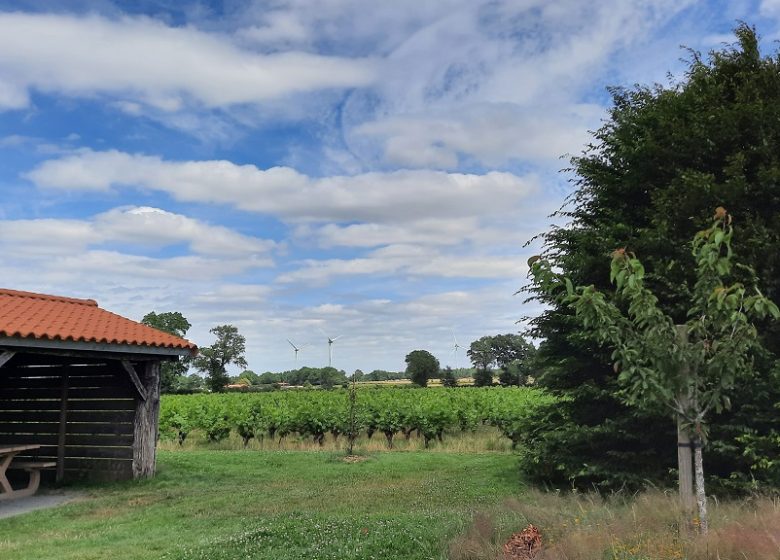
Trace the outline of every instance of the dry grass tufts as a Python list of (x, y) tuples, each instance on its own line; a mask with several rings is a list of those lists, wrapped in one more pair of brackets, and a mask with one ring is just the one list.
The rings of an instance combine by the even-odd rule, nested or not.
[[(444, 434), (443, 442), (433, 441), (427, 450), (424, 446), (424, 439), (413, 433), (408, 441), (401, 433), (395, 437), (393, 451), (416, 451), (458, 453), (482, 453), (489, 452), (512, 453), (511, 440), (501, 435), (496, 428), (489, 426), (480, 426), (477, 430), (463, 432), (456, 430)], [(331, 452), (344, 450), (346, 446), (346, 438), (342, 436), (335, 440), (329, 433), (321, 446), (310, 438), (292, 434), (280, 439), (265, 438), (261, 440), (252, 439), (246, 449), (255, 450), (322, 451)], [(171, 439), (160, 439), (158, 449), (170, 451), (199, 449), (218, 450), (243, 450), (244, 446), (240, 437), (233, 433), (226, 439), (217, 443), (209, 442), (203, 433), (196, 430), (191, 433), (182, 445)], [(362, 453), (389, 451), (384, 435), (376, 434), (370, 439), (362, 433), (355, 442), (355, 451)]]
[(501, 557), (502, 551), (502, 545), (497, 539), (497, 532), (494, 522), (494, 516), (486, 513), (477, 513), (466, 533), (451, 543), (449, 556), (451, 560), (495, 560)]
[(711, 502), (710, 534), (702, 536), (689, 529), (678, 507), (676, 495), (654, 491), (635, 496), (616, 495), (606, 499), (590, 494), (561, 494), (532, 491), (520, 500), (512, 500), (491, 512), (475, 517), (474, 524), (458, 539), (452, 543), (450, 557), (454, 560), (495, 560), (502, 557), (497, 544), (529, 522), (540, 528), (545, 544), (536, 560), (780, 560), (780, 500), (758, 497), (745, 501)]

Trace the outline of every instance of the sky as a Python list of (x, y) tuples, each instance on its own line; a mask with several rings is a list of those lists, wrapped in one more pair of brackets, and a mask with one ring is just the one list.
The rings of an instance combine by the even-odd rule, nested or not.
[[(741, 20), (757, 26), (767, 50), (780, 35), (780, 0), (728, 1), (658, 0), (393, 0), (226, 0), (222, 2), (70, 0), (0, 1), (0, 287), (96, 299), (102, 307), (138, 321), (147, 312), (180, 311), (193, 325), (187, 337), (202, 347), (213, 343), (212, 326), (233, 323), (246, 338), (248, 367), (257, 373), (328, 364), (327, 336), (340, 338), (333, 344), (333, 365), (346, 371), (402, 370), (407, 352), (426, 348), (444, 365), (466, 367), (466, 355), (453, 351), (454, 338), (462, 348), (481, 336), (523, 331), (520, 320), (541, 310), (514, 293), (526, 283), (527, 259), (539, 248), (525, 243), (558, 222), (550, 217), (571, 192), (568, 158), (581, 154), (610, 108), (607, 86), (662, 83), (683, 78), (685, 47), (705, 52), (734, 40), (730, 32)], [(296, 362), (287, 338), (303, 348)]]

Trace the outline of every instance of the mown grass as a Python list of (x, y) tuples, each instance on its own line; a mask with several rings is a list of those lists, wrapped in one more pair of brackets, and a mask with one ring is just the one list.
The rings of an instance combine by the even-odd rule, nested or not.
[(0, 521), (0, 557), (17, 560), (68, 559), (211, 559), (222, 560), (255, 559), (368, 559), (375, 558), (446, 559), (448, 543), (470, 525), (472, 510), (488, 508), (521, 491), (514, 456), (497, 454), (379, 453), (368, 455), (364, 461), (346, 464), (340, 454), (280, 451), (160, 451), (158, 476), (152, 480), (90, 487), (85, 501)]

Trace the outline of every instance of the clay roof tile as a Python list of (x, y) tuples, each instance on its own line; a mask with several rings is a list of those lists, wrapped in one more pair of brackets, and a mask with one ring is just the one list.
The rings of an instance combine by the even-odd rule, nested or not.
[(184, 339), (131, 320), (100, 308), (95, 300), (74, 298), (5, 289), (0, 289), (0, 336), (22, 338), (146, 346), (175, 349), (186, 349), (193, 353), (197, 351), (196, 345)]

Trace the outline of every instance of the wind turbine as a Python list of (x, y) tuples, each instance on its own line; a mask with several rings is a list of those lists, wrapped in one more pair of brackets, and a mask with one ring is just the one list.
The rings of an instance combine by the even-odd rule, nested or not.
[(328, 341), (328, 367), (332, 367), (332, 346), (335, 341), (342, 337), (342, 335), (336, 336), (335, 338), (331, 337), (324, 332), (321, 328), (320, 330), (327, 339)]
[(457, 358), (458, 350), (462, 348), (459, 344), (455, 335), (454, 330), (451, 330), (454, 343), (452, 347), (452, 351), (457, 367)]
[(298, 352), (302, 350), (304, 346), (299, 347), (294, 344), (290, 339), (287, 339), (287, 341), (293, 349), (295, 354), (295, 360), (297, 364), (297, 362)]

